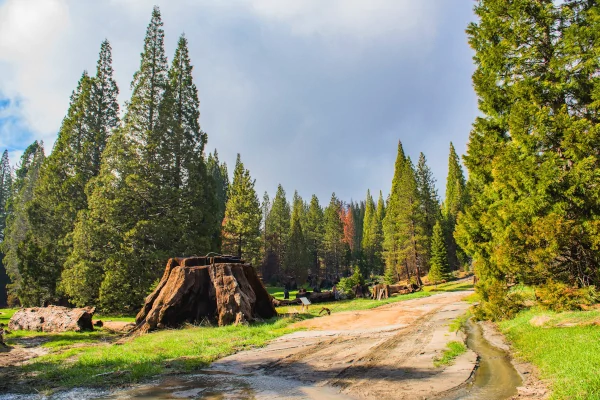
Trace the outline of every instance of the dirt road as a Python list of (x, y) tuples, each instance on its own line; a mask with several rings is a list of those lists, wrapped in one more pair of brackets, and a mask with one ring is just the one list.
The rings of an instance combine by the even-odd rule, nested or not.
[(248, 374), (299, 381), (303, 383), (303, 389), (295, 396), (291, 392), (278, 394), (277, 390), (264, 392), (264, 388), (254, 387), (259, 398), (262, 391), (267, 397), (294, 398), (353, 397), (357, 398), (402, 399), (433, 398), (464, 383), (472, 373), (476, 362), (476, 355), (469, 350), (448, 367), (434, 367), (433, 360), (442, 353), (449, 341), (463, 339), (448, 330), (448, 323), (465, 312), (469, 304), (459, 301), (471, 292), (448, 292), (429, 297), (390, 304), (372, 310), (344, 312), (321, 318), (300, 322), (297, 326), (311, 329), (287, 335), (273, 341), (266, 347), (238, 353), (215, 362), (210, 370), (231, 373), (238, 375)]

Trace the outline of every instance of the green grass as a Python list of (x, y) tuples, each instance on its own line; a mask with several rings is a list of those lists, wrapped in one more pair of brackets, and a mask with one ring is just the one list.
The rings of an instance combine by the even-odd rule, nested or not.
[(470, 311), (467, 311), (467, 312), (453, 320), (450, 324), (449, 327), (449, 331), (452, 332), (456, 332), (460, 330), (465, 325), (467, 320), (471, 317), (471, 315)]
[(452, 364), (456, 357), (466, 352), (466, 347), (463, 343), (456, 341), (452, 341), (447, 343), (447, 348), (444, 352), (440, 358), (434, 359), (434, 366), (438, 367)]
[(135, 322), (135, 315), (126, 316), (122, 315), (111, 315), (95, 314), (93, 319), (96, 320), (110, 321), (129, 322)]
[[(393, 296), (387, 299), (378, 300), (364, 299), (340, 300), (341, 301), (319, 303), (311, 305), (310, 304), (308, 313), (306, 313), (308, 317), (316, 317), (322, 309), (324, 307), (329, 309), (333, 313), (345, 311), (365, 310), (396, 302), (431, 296), (431, 293), (421, 291), (408, 294)], [(277, 311), (284, 314), (296, 311), (299, 312), (301, 308), (300, 304), (293, 306), (278, 307)]]
[(470, 290), (474, 289), (472, 279), (466, 282), (464, 281), (453, 281), (437, 285), (437, 287), (434, 285), (426, 286), (422, 289), (427, 292), (450, 292), (459, 291)]
[[(25, 379), (29, 376), (36, 377), (27, 385), (29, 389), (44, 390), (60, 387), (93, 386), (104, 386), (139, 382), (163, 373), (179, 373), (188, 372), (208, 366), (212, 361), (244, 349), (263, 345), (270, 340), (294, 330), (288, 327), (291, 319), (273, 319), (267, 322), (245, 326), (209, 327), (196, 327), (174, 330), (165, 330), (141, 336), (121, 345), (116, 345), (98, 339), (109, 339), (106, 335), (93, 337), (97, 333), (48, 335), (52, 341), (50, 354), (33, 359), (30, 363), (4, 371), (10, 376), (5, 376), (0, 372), (0, 389), (10, 389), (9, 382), (15, 379)], [(83, 346), (73, 346), (74, 342), (87, 344)], [(1, 382), (7, 382), (5, 388)], [(87, 345), (94, 341), (94, 346)]]
[(9, 321), (12, 316), (18, 309), (19, 308), (1, 308), (0, 311), (0, 323), (2, 323), (6, 326), (7, 326)]
[[(553, 399), (600, 399), (600, 327), (596, 325), (584, 325), (600, 318), (600, 311), (584, 311), (556, 313), (536, 308), (520, 312), (514, 319), (498, 323), (500, 328), (512, 344), (514, 350), (519, 357), (534, 364), (539, 368), (542, 378), (551, 382)], [(547, 316), (550, 320), (541, 327), (534, 326), (528, 321), (537, 316)], [(578, 323), (584, 326), (562, 327), (557, 327), (562, 323)]]
[[(278, 299), (283, 300), (284, 298), (284, 287), (272, 286), (267, 286), (266, 288), (268, 293), (272, 295), (274, 297)], [(293, 291), (289, 291), (289, 295), (290, 299), (294, 299), (296, 295), (298, 292), (298, 290), (291, 290)], [(303, 286), (307, 291), (312, 291), (312, 290), (307, 283)]]

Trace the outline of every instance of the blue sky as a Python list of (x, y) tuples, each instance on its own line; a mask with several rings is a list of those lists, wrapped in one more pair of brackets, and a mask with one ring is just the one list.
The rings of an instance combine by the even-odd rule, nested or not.
[(0, 148), (9, 148), (12, 163), (33, 139), (43, 139), (49, 152), (67, 107), (69, 96), (84, 68), (93, 72), (101, 40), (108, 38), (113, 47), (113, 64), (123, 103), (130, 94), (129, 85), (138, 64), (146, 26), (154, 3), (160, 5), (165, 25), (167, 54), (171, 57), (178, 37), (184, 31), (189, 40), (195, 78), (201, 102), (201, 125), (209, 136), (208, 150), (216, 149), (232, 170), (237, 152), (255, 179), (259, 198), (266, 189), (272, 197), (279, 182), (291, 196), (296, 188), (305, 199), (315, 192), (325, 205), (334, 190), (341, 199), (363, 199), (367, 190), (389, 192), (398, 139), (402, 141), (406, 152), (416, 161), (421, 150), (426, 154), (443, 196), (449, 141), (453, 141), (458, 152), (464, 153), (471, 125), (477, 113), (477, 100), (471, 85), (472, 57), (464, 30), (474, 18), (470, 0), (326, 0), (283, 1), (279, 0), (234, 1), (150, 0), (0, 0)]

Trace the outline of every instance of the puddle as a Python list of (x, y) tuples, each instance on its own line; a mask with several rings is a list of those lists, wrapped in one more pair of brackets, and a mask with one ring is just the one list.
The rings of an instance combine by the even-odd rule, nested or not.
[(484, 337), (480, 326), (469, 319), (465, 328), (467, 335), (467, 347), (479, 355), (479, 366), (475, 372), (472, 382), (465, 387), (458, 390), (444, 399), (449, 400), (469, 400), (473, 399), (500, 400), (506, 399), (517, 394), (517, 387), (522, 384), (522, 380), (519, 374), (511, 363), (508, 353), (490, 344)]

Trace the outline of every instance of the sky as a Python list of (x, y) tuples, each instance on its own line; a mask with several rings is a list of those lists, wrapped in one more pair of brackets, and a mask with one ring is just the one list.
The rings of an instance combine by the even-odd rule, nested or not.
[(137, 68), (153, 5), (159, 5), (164, 23), (166, 51), (170, 61), (181, 33), (188, 38), (195, 82), (199, 91), (202, 129), (208, 133), (207, 152), (217, 148), (221, 161), (226, 161), (232, 174), (237, 152), (255, 180), (259, 199), (266, 190), (272, 198), (280, 182), (291, 199), (295, 188), (307, 201), (314, 192), (325, 206), (333, 193), (345, 201), (365, 199), (367, 189), (376, 194), (382, 189), (385, 197), (390, 190), (398, 140), (415, 163), (423, 151), (435, 176), (441, 197), (444, 193), (450, 141), (460, 154), (465, 153), (471, 125), (479, 112), (470, 77), (475, 69), (465, 30), (474, 17), (472, 0), (211, 0), (0, 0), (0, 151), (6, 148), (13, 164), (32, 140), (43, 139), (48, 155), (67, 109), (70, 95), (84, 70), (94, 73), (101, 41), (107, 38), (113, 47), (113, 62), (122, 108), (130, 93), (130, 83)]

